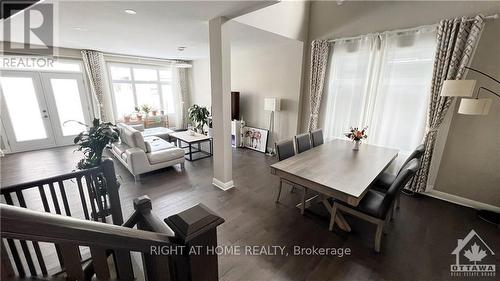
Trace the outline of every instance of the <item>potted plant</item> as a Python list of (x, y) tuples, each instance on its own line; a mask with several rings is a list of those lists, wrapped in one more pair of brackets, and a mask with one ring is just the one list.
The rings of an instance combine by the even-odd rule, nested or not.
[[(83, 158), (77, 164), (77, 168), (81, 170), (96, 167), (102, 164), (103, 156), (103, 151), (108, 145), (119, 140), (119, 129), (114, 124), (107, 122), (100, 122), (100, 119), (95, 118), (90, 126), (77, 121), (72, 120), (72, 122), (76, 122), (87, 127), (87, 129), (79, 134), (74, 138), (74, 142), (78, 147), (76, 151), (83, 151)], [(110, 213), (110, 209), (108, 208), (106, 179), (101, 172), (94, 177), (93, 193), (89, 195), (91, 200), (95, 200), (104, 207), (103, 212), (92, 213), (92, 216), (99, 218), (108, 216)]]
[(140, 108), (137, 106), (135, 106), (135, 113), (137, 120), (142, 121), (142, 116)]
[(206, 124), (208, 124), (208, 118), (210, 114), (207, 108), (194, 104), (188, 108), (188, 114), (189, 118), (194, 124), (196, 128), (199, 133), (203, 133), (203, 129)]
[(144, 112), (146, 117), (146, 120), (148, 116), (152, 109), (152, 107), (151, 106), (147, 104), (143, 104), (141, 107), (142, 112)]
[(367, 127), (365, 127), (361, 130), (360, 130), (356, 127), (351, 127), (349, 132), (344, 134), (346, 135), (345, 136), (354, 141), (355, 145), (354, 144), (353, 150), (357, 151), (358, 150), (362, 139), (366, 139), (367, 137), (366, 133)]

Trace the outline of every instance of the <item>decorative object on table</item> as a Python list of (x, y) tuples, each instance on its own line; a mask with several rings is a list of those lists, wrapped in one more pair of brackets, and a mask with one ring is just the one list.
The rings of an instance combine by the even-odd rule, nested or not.
[(152, 109), (152, 111), (151, 111), (153, 116), (157, 116), (158, 112), (158, 109)]
[(360, 130), (356, 127), (351, 127), (349, 132), (345, 134), (346, 137), (354, 141), (354, 145), (353, 150), (357, 151), (359, 148), (362, 139), (366, 139), (367, 137), (366, 133), (367, 127), (365, 127), (361, 130)]
[[(76, 122), (87, 127), (87, 130), (80, 133), (74, 139), (74, 143), (79, 146), (75, 151), (82, 151), (84, 156), (77, 164), (77, 168), (81, 170), (96, 167), (102, 164), (103, 152), (106, 147), (112, 143), (117, 142), (120, 134), (117, 126), (109, 122), (101, 122), (100, 119), (95, 118), (92, 123), (92, 126), (74, 120), (70, 120), (65, 122)], [(89, 191), (91, 200), (96, 200), (100, 205), (105, 207), (104, 210), (92, 214), (93, 217), (105, 217), (109, 215), (110, 210), (107, 197), (106, 181), (103, 174), (96, 174), (94, 180), (93, 190)]]
[[(266, 111), (270, 111), (269, 124), (269, 133), (272, 138), (272, 134), (274, 131), (274, 112), (276, 111), (280, 111), (280, 98), (271, 97), (269, 98), (265, 98), (264, 101), (264, 110)], [(273, 156), (275, 155), (274, 148), (270, 148), (268, 152), (268, 155)]]
[[(491, 105), (493, 99), (485, 98), (479, 98), (480, 91), (483, 90), (500, 98), (499, 94), (485, 87), (479, 86), (475, 96), (473, 99), (476, 82), (476, 80), (445, 80), (440, 94), (442, 96), (447, 96), (462, 97), (458, 111), (459, 114), (474, 115), (488, 115)], [(500, 225), (500, 214), (492, 211), (482, 210), (478, 210), (478, 216), (482, 219), (493, 224)], [(491, 79), (500, 85), (500, 81), (490, 75), (478, 70), (466, 66), (465, 68)]]
[(124, 119), (125, 123), (129, 123), (131, 119), (131, 115), (130, 114), (126, 114), (125, 116), (124, 114)]
[(189, 119), (193, 122), (196, 129), (198, 133), (204, 133), (204, 126), (208, 124), (208, 118), (210, 114), (209, 110), (205, 107), (194, 104), (188, 108), (188, 115)]
[(259, 151), (265, 153), (266, 151), (267, 144), (269, 132), (265, 129), (256, 128), (247, 126), (246, 125), (243, 129), (243, 135), (244, 147)]

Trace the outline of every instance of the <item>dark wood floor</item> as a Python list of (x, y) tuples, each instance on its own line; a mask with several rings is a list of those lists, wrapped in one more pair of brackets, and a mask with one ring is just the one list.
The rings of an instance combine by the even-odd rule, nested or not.
[[(457, 244), (457, 239), (464, 238), (472, 228), (496, 251), (495, 262), (499, 268), (500, 242), (500, 229), (478, 220), (474, 210), (427, 197), (402, 197), (401, 207), (382, 242), (382, 253), (376, 254), (373, 250), (374, 225), (346, 216), (353, 229), (348, 235), (337, 229), (333, 232), (328, 232), (328, 222), (323, 210), (319, 206), (302, 216), (294, 205), (300, 201), (300, 193), (289, 193), (287, 188), (283, 190), (281, 203), (275, 205), (274, 200), (278, 179), (269, 174), (269, 165), (276, 160), (255, 151), (236, 149), (233, 154), (233, 175), (236, 188), (225, 192), (211, 185), (212, 175), (212, 158), (187, 163), (185, 170), (171, 167), (144, 175), (139, 183), (135, 183), (132, 176), (117, 162), (116, 169), (122, 183), (120, 191), (125, 218), (133, 211), (132, 201), (135, 197), (146, 194), (152, 198), (154, 212), (163, 218), (201, 202), (227, 220), (218, 229), (219, 245), (287, 246), (291, 254), (293, 246), (310, 247), (347, 247), (351, 249), (352, 255), (343, 257), (321, 256), (219, 256), (219, 273), (221, 280), (454, 280), (458, 277), (450, 277), (449, 269), (455, 258), (450, 254)], [(3, 186), (72, 171), (80, 155), (73, 153), (73, 147), (62, 148), (9, 155), (1, 159), (1, 182)]]

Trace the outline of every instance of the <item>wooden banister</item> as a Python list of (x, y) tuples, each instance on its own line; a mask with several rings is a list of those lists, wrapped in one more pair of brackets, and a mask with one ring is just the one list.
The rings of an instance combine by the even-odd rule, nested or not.
[(27, 209), (4, 204), (0, 204), (1, 231), (2, 237), (27, 240), (60, 243), (73, 243), (82, 246), (88, 246), (103, 247), (109, 249), (121, 249), (149, 253), (151, 245), (169, 246), (169, 235), (146, 231), (127, 228), (119, 226), (77, 219), (65, 216), (33, 211)]

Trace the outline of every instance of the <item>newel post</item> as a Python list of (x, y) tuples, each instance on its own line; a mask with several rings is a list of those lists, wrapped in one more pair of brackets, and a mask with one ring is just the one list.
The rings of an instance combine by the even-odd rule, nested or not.
[[(214, 281), (218, 280), (218, 258), (214, 251), (217, 246), (217, 236), (216, 227), (224, 222), (224, 220), (201, 203), (191, 208), (166, 218), (165, 221), (170, 228), (174, 231), (176, 236), (186, 248), (183, 256), (176, 256), (176, 280), (207, 281)], [(189, 254), (190, 249), (199, 249), (199, 252), (195, 254)]]
[(121, 208), (120, 199), (118, 190), (119, 186), (116, 176), (114, 168), (114, 164), (112, 160), (108, 158), (103, 160), (101, 164), (106, 182), (107, 193), (108, 193), (111, 212), (113, 224), (118, 225), (123, 225), (123, 216)]

